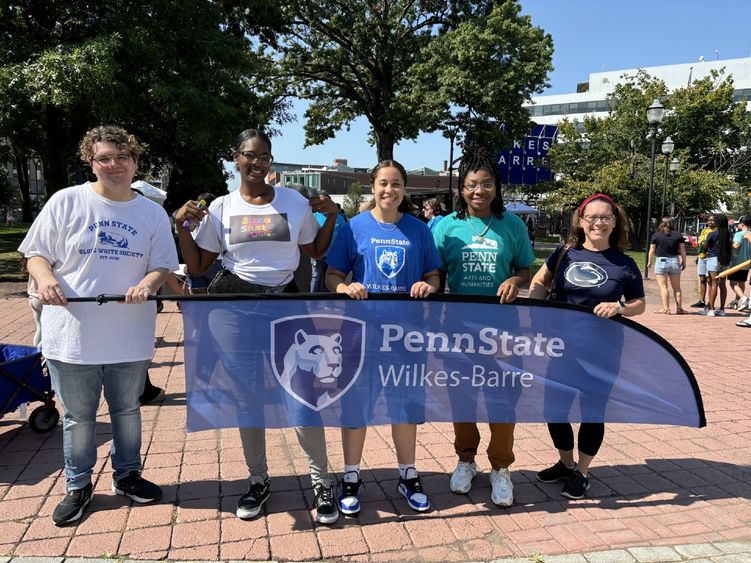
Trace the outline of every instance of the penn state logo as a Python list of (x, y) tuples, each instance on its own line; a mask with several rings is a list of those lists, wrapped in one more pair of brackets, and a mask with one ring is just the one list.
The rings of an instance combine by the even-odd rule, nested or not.
[(99, 242), (104, 245), (108, 245), (113, 246), (120, 248), (128, 248), (128, 242), (127, 238), (122, 235), (115, 233), (110, 233), (106, 231), (99, 231), (98, 236)]
[(404, 265), (405, 261), (405, 248), (397, 246), (375, 246), (375, 256), (377, 268), (386, 278), (390, 279), (395, 277), (400, 272)]
[(607, 273), (603, 268), (596, 264), (591, 262), (574, 262), (568, 266), (565, 272), (565, 279), (570, 283), (578, 287), (598, 287), (604, 284), (608, 279)]
[(285, 317), (271, 322), (271, 341), (272, 369), (275, 377), (284, 390), (297, 401), (315, 411), (319, 411), (335, 402), (351, 388), (361, 372), (364, 356), (366, 327), (364, 321), (343, 316), (318, 314)]

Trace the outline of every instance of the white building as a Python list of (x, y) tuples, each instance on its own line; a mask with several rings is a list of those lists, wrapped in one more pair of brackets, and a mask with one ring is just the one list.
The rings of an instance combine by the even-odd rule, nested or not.
[[(624, 82), (623, 75), (635, 76), (640, 69), (630, 69), (591, 73), (588, 82), (577, 84), (577, 93), (534, 96), (528, 107), (533, 122), (543, 125), (555, 125), (565, 117), (574, 120), (582, 121), (585, 116), (605, 116), (608, 111), (608, 95), (612, 93), (616, 85)], [(746, 99), (751, 112), (751, 57), (745, 58), (706, 61), (702, 60), (692, 63), (659, 66), (643, 68), (648, 74), (665, 82), (669, 91), (686, 86), (693, 81), (709, 76), (712, 70), (725, 69), (725, 76), (732, 76), (734, 81), (734, 100)]]

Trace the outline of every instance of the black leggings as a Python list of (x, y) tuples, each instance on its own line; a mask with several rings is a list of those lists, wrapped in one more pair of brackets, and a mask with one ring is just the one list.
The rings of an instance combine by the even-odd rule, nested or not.
[[(604, 439), (605, 427), (604, 423), (581, 423), (578, 434), (578, 448), (580, 452), (593, 457), (597, 454)], [(556, 448), (565, 451), (572, 451), (574, 448), (574, 437), (572, 425), (568, 423), (548, 423), (548, 429), (551, 437)]]

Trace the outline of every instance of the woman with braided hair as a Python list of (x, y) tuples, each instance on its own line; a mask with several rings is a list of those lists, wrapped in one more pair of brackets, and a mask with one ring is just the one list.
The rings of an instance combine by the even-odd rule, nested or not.
[[(485, 148), (465, 146), (459, 168), (460, 194), (457, 211), (447, 216), (436, 226), (433, 235), (442, 263), (442, 270), (447, 273), (448, 286), (451, 293), (478, 295), (497, 295), (502, 303), (509, 303), (517, 297), (520, 287), (529, 282), (531, 265), (535, 258), (524, 222), (516, 215), (505, 213), (500, 182), (493, 157)], [(513, 502), (513, 488), (508, 467), (513, 463), (514, 423), (490, 422), (491, 439), (487, 451), (492, 468), (489, 478), (492, 486), (491, 500), (497, 506), (511, 506)], [(475, 460), (480, 440), (478, 428), (474, 421), (454, 422), (455, 448), (459, 461), (449, 484), (454, 493), (465, 494), (469, 492), (477, 471)], [(470, 401), (477, 402), (477, 396), (452, 395), (452, 403)]]

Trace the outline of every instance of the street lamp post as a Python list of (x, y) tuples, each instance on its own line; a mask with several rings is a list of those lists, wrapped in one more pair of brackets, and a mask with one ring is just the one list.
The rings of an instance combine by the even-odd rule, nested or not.
[(669, 167), (671, 174), (671, 183), (670, 202), (671, 200), (670, 213), (671, 217), (673, 217), (675, 213), (674, 188), (675, 176), (680, 167), (680, 162), (676, 156), (671, 161)]
[(665, 205), (667, 186), (667, 182), (669, 163), (669, 158), (674, 149), (674, 143), (671, 137), (669, 135), (662, 144), (661, 150), (665, 158), (663, 190), (661, 206), (661, 218), (665, 216)]
[(450, 140), (450, 147), (449, 170), (448, 169), (449, 177), (449, 194), (451, 209), (455, 210), (455, 200), (453, 193), (453, 167), (454, 157), (453, 159), (454, 142), (459, 129), (460, 122), (457, 120), (447, 120), (444, 124)]
[(654, 183), (654, 176), (655, 156), (657, 129), (664, 116), (665, 109), (658, 99), (654, 99), (647, 111), (647, 118), (652, 130), (651, 160), (646, 223), (646, 236), (644, 266), (644, 279), (648, 279), (648, 261), (650, 237), (651, 206)]

